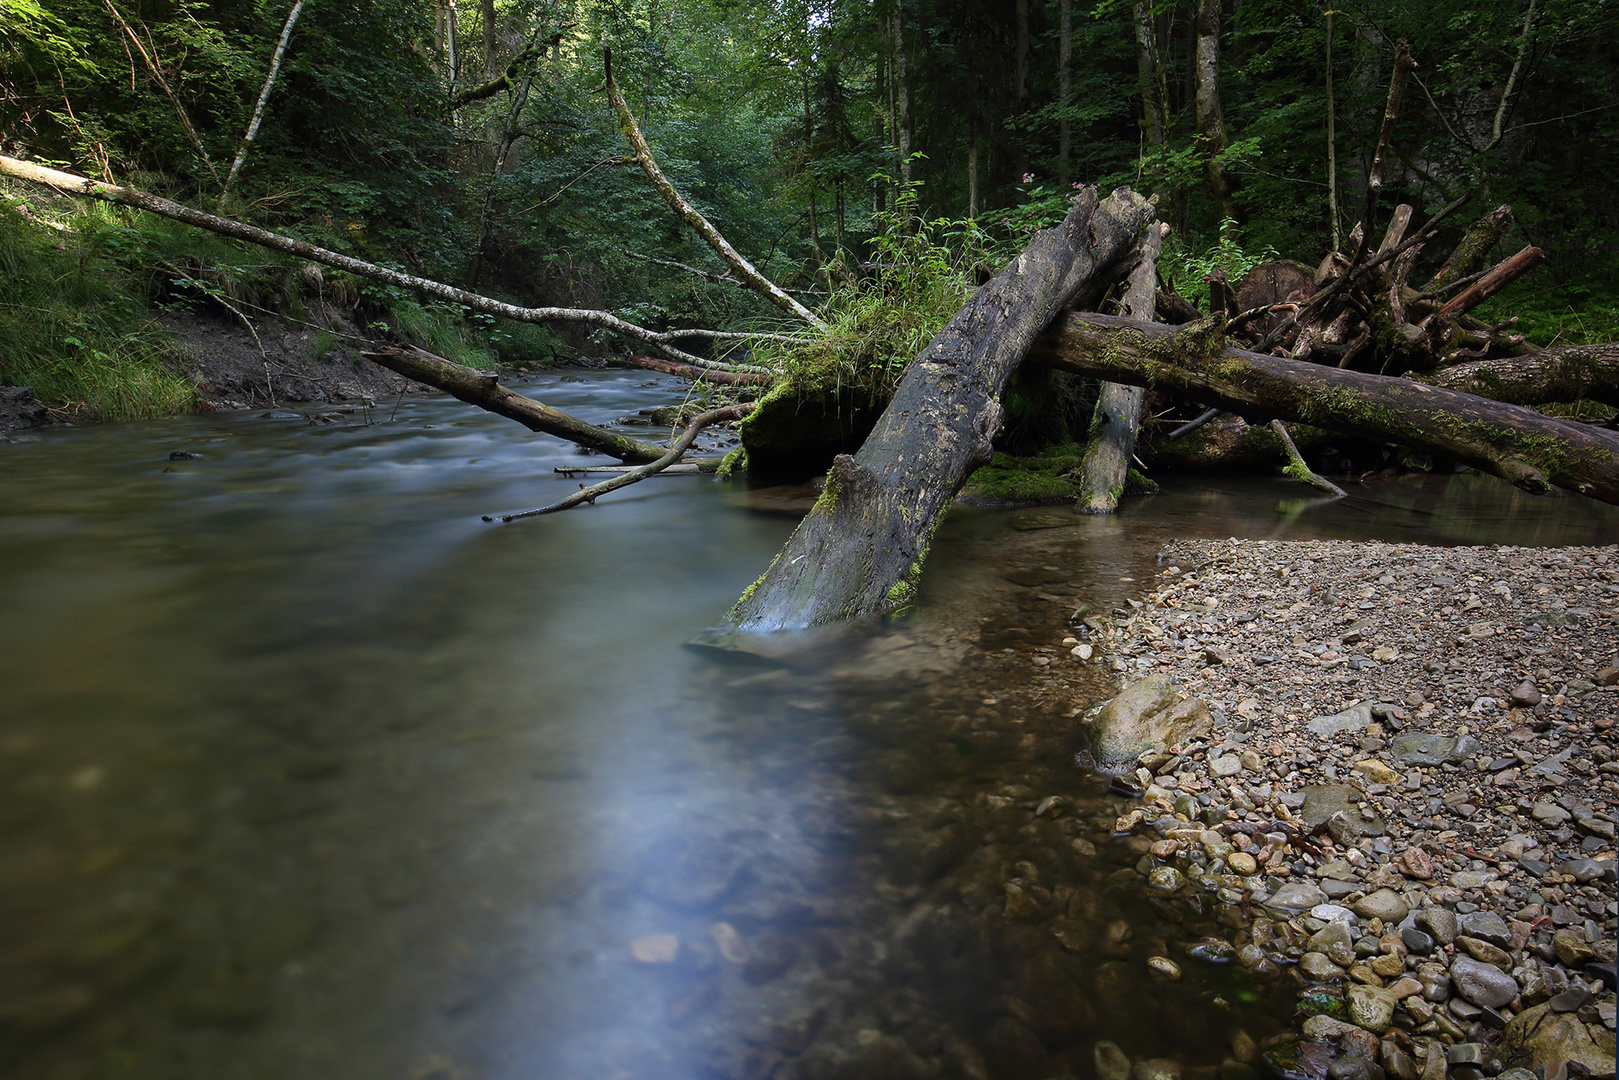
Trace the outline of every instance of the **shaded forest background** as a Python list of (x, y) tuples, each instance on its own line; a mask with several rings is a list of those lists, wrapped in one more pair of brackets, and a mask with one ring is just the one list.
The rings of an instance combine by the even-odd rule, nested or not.
[[(1156, 194), (1172, 228), (1162, 272), (1191, 297), (1211, 265), (1237, 273), (1263, 256), (1318, 260), (1358, 218), (1398, 39), (1407, 39), (1417, 62), (1392, 144), (1382, 203), (1411, 202), (1423, 217), (1465, 196), (1431, 252), (1442, 255), (1467, 223), (1500, 202), (1515, 209), (1507, 249), (1530, 243), (1547, 250), (1547, 267), (1512, 291), (1517, 327), (1538, 343), (1619, 339), (1619, 3), (1609, 0), (1229, 2), (1217, 11), (1223, 139), (1201, 136), (1193, 76), (1198, 3), (1038, 0), (538, 2), (534, 0), (305, 0), (252, 143), (242, 145), (293, 4), (288, 0), (0, 0), (0, 151), (157, 192), (406, 271), (526, 304), (606, 308), (647, 327), (769, 328), (780, 315), (758, 296), (717, 279), (727, 268), (667, 208), (633, 163), (604, 96), (601, 45), (613, 46), (615, 73), (668, 175), (748, 259), (813, 305), (887, 251), (884, 240), (924, 219), (937, 243), (1004, 257), (1064, 211), (1075, 185), (1130, 186)], [(213, 297), (295, 314), (311, 289), (385, 331), (479, 366), (537, 364), (610, 350), (586, 332), (507, 324), (329, 272), (314, 284), (294, 262), (117, 208), (55, 205), (13, 187), (0, 209), (0, 378), (114, 416), (183, 408), (184, 391), (156, 374), (164, 342), (149, 320), (151, 304), (191, 304)], [(101, 398), (85, 381), (99, 364), (123, 390)], [(1209, 183), (1217, 171), (1230, 183), (1222, 200)]]

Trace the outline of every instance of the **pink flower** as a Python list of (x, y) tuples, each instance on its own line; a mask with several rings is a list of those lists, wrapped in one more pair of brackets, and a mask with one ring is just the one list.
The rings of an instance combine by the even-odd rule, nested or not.
[(1029, 183), (1034, 180), (1035, 174), (1031, 173), (1025, 173), (1022, 178), (1022, 183)]

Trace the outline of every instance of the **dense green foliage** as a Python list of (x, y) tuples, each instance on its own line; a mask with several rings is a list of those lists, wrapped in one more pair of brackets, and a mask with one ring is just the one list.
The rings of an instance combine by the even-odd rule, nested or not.
[[(1238, 220), (1222, 232), (1193, 129), (1191, 0), (1158, 0), (1149, 6), (1168, 124), (1162, 146), (1147, 140), (1131, 3), (1029, 0), (1021, 28), (1014, 5), (986, 0), (487, 0), (455, 8), (440, 0), (308, 0), (241, 175), (227, 195), (222, 180), (245, 135), (291, 0), (0, 0), (0, 150), (131, 183), (381, 262), (525, 303), (605, 307), (652, 328), (780, 326), (780, 314), (752, 293), (665, 265), (673, 261), (719, 274), (725, 267), (665, 206), (633, 165), (601, 92), (601, 45), (613, 45), (616, 75), (670, 178), (763, 272), (815, 302), (841, 286), (828, 308), (838, 338), (875, 371), (892, 370), (936, 324), (921, 318), (970, 285), (962, 268), (999, 257), (1064, 210), (1073, 184), (1132, 185), (1156, 192), (1173, 227), (1165, 269), (1194, 295), (1208, 266), (1239, 269), (1270, 250), (1312, 263), (1328, 248), (1326, 78), (1330, 29), (1341, 233), (1358, 218), (1396, 38), (1408, 38), (1418, 63), (1396, 131), (1382, 205), (1408, 200), (1423, 214), (1468, 196), (1424, 258), (1439, 258), (1469, 219), (1503, 201), (1517, 211), (1509, 246), (1532, 241), (1549, 251), (1548, 268), (1500, 301), (1541, 337), (1619, 337), (1619, 207), (1608, 188), (1619, 167), (1619, 1), (1348, 0), (1329, 8), (1313, 0), (1252, 0), (1228, 5), (1222, 32), (1221, 81)], [(371, 314), (474, 358), (531, 361), (606, 344), (588, 335), (486, 325), (370, 289)], [(972, 210), (975, 162), (977, 224), (934, 231), (951, 255), (941, 277), (874, 278), (857, 267), (895, 263), (900, 191), (921, 220), (960, 221)], [(139, 340), (140, 269), (125, 259), (97, 280), (130, 302), (115, 338)], [(0, 379), (35, 378), (41, 349), (59, 366), (79, 354), (41, 340), (7, 358)], [(57, 256), (36, 236), (9, 257), (40, 256), (17, 280), (47, 280)], [(197, 239), (215, 268), (268, 260)], [(458, 108), (455, 96), (500, 75), (520, 55), (509, 83)], [(1071, 14), (1069, 94), (1061, 99), (1061, 12)], [(70, 243), (99, 266), (98, 231)], [(900, 143), (909, 144), (912, 186), (901, 183)], [(133, 217), (122, 219), (139, 234), (164, 232)], [(11, 287), (7, 311), (27, 302)]]

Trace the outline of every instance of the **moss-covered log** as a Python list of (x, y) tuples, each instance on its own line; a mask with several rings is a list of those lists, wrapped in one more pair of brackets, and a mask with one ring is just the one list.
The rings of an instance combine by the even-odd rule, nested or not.
[(974, 296), (910, 364), (884, 414), (855, 456), (839, 455), (829, 472), (824, 493), (769, 568), (733, 609), (729, 619), (743, 630), (764, 631), (806, 627), (890, 610), (905, 603), (914, 591), (934, 528), (968, 473), (991, 457), (991, 441), (1001, 422), (1000, 393), (1038, 335), (1069, 302), (1095, 302), (1152, 218), (1152, 204), (1123, 188), (1103, 202), (1087, 189), (1060, 225), (1037, 233), (1029, 247)]
[(1207, 322), (1186, 329), (1090, 314), (1069, 314), (1044, 335), (1031, 355), (1056, 367), (1112, 381), (1137, 383), (1236, 411), (1253, 420), (1279, 418), (1352, 434), (1368, 435), (1410, 448), (1430, 451), (1498, 475), (1527, 490), (1546, 494), (1561, 487), (1619, 505), (1619, 433), (1547, 416), (1527, 408), (1395, 377), (1385, 377), (1227, 348), (1221, 335)]
[(1469, 362), (1439, 370), (1423, 378), (1434, 385), (1507, 402), (1526, 405), (1594, 399), (1619, 406), (1619, 342), (1588, 345), (1562, 345), (1524, 356)]

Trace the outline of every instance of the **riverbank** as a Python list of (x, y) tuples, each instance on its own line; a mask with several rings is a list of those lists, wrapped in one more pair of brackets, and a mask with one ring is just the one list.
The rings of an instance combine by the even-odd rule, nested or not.
[(1619, 548), (1435, 548), (1409, 544), (1233, 541), (1171, 542), (1153, 589), (1109, 620), (1089, 620), (1089, 641), (1072, 640), (1072, 652), (1110, 665), (1131, 692), (1092, 728), (1171, 681), (1194, 702), (1179, 705), (1178, 745), (1155, 748), (1124, 764), (1119, 782), (1142, 799), (1115, 827), (1142, 856), (1136, 867), (1153, 891), (1172, 896), (1204, 886), (1227, 891), (1251, 915), (1231, 937), (1236, 960), (1260, 978), (1296, 984), (1303, 1041), (1268, 1051), (1272, 1066), (1295, 1075), (1439, 1080), (1526, 1066), (1545, 1076), (1614, 1073), (1615, 810), (1619, 803), (1619, 768), (1611, 737), (1619, 703)]

